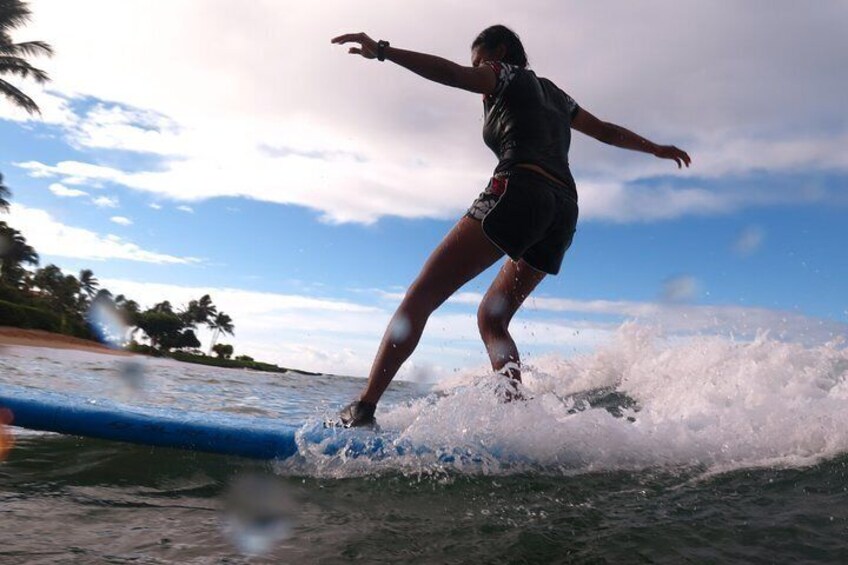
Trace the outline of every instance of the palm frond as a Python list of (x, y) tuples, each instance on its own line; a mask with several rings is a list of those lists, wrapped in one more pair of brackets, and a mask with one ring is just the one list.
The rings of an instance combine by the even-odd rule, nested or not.
[(21, 0), (0, 0), (0, 29), (4, 30), (17, 28), (27, 22), (31, 16), (31, 11), (28, 5)]
[(18, 57), (10, 57), (0, 55), (0, 74), (11, 74), (19, 76), (22, 78), (33, 78), (36, 82), (43, 83), (48, 81), (49, 77), (45, 71), (35, 68), (25, 60)]
[(0, 210), (8, 211), (10, 204), (8, 200), (11, 196), (11, 192), (8, 187), (3, 184), (3, 176), (0, 172)]
[(0, 94), (4, 95), (14, 103), (26, 111), (31, 114), (40, 113), (40, 110), (37, 104), (29, 97), (13, 85), (4, 80), (0, 79)]
[(54, 54), (53, 48), (47, 43), (42, 41), (32, 41), (19, 43), (5, 42), (0, 37), (0, 54), (18, 57), (51, 56)]

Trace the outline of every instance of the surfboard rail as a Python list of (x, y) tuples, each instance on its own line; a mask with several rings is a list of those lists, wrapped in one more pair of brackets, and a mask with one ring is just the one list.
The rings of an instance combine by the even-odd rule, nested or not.
[(196, 412), (116, 403), (105, 399), (97, 399), (21, 386), (0, 384), (0, 407), (10, 411), (13, 419), (10, 425), (36, 430), (139, 444), (233, 455), (257, 459), (285, 459), (298, 452), (295, 435), (299, 427), (269, 418), (234, 416), (220, 413)]

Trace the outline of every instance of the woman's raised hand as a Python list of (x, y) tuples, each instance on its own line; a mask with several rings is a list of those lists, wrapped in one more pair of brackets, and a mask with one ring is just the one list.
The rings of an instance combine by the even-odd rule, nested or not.
[(373, 59), (377, 57), (377, 42), (372, 39), (365, 33), (353, 33), (339, 36), (332, 39), (331, 44), (359, 43), (359, 47), (350, 47), (347, 53), (358, 55), (368, 59)]
[(659, 158), (670, 159), (674, 160), (680, 169), (684, 163), (688, 169), (692, 160), (686, 152), (672, 145), (668, 145), (666, 146), (657, 146), (654, 155)]

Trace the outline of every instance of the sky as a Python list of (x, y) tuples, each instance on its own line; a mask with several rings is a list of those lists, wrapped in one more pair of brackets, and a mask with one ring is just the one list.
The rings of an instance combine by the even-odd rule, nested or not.
[[(166, 299), (179, 306), (206, 293), (235, 320), (236, 336), (224, 338), (241, 354), (313, 371), (365, 376), (389, 318), (428, 255), (485, 185), (497, 161), (481, 141), (482, 103), (477, 95), (429, 82), (395, 65), (354, 57), (329, 40), (340, 33), (364, 31), (397, 47), (429, 52), (469, 66), (471, 40), (488, 25), (506, 23), (522, 36), (534, 72), (551, 79), (595, 116), (633, 130), (657, 143), (678, 145), (692, 155), (692, 168), (607, 146), (576, 132), (569, 157), (580, 195), (579, 228), (560, 275), (546, 278), (513, 322), (512, 330), (526, 363), (550, 355), (566, 357), (592, 351), (610, 340), (622, 323), (635, 320), (673, 334), (714, 333), (744, 339), (763, 329), (778, 339), (820, 341), (848, 335), (846, 216), (848, 209), (848, 35), (848, 2), (823, 0), (812, 6), (794, 1), (655, 1), (401, 2), (178, 0), (168, 1), (33, 0), (33, 21), (14, 34), (16, 41), (45, 40), (55, 48), (55, 57), (34, 61), (53, 78), (47, 86), (19, 83), (43, 109), (36, 117), (0, 103), (0, 171), (14, 194), (11, 212), (2, 219), (23, 232), (42, 259), (72, 273), (90, 267), (105, 287), (148, 306)], [(473, 280), (431, 318), (419, 347), (400, 377), (428, 380), (487, 364), (476, 326), (476, 306), (500, 265)]]

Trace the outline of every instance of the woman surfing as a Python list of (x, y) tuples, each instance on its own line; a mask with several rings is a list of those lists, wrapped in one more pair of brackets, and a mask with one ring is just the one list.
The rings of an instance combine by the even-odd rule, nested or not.
[[(400, 367), (416, 348), (429, 316), (457, 290), (505, 256), (509, 256), (478, 307), (478, 327), (494, 370), (516, 384), (521, 379), (519, 353), (508, 329), (511, 320), (525, 299), (548, 274), (556, 275), (574, 235), (578, 216), (577, 190), (569, 168), (568, 155), (572, 128), (607, 144), (675, 161), (679, 168), (692, 162), (686, 152), (670, 145), (658, 145), (622, 127), (596, 118), (548, 79), (542, 78), (527, 68), (527, 57), (519, 36), (503, 25), (494, 25), (481, 32), (471, 44), (471, 67), (466, 67), (440, 57), (393, 47), (386, 41), (375, 41), (363, 33), (347, 34), (331, 39), (334, 44), (354, 44), (347, 52), (369, 59), (393, 62), (429, 80), (483, 95), (484, 117), (483, 140), (499, 159), (488, 185), (427, 259), (420, 273), (409, 288), (387, 327), (370, 372), (368, 382), (360, 397), (342, 410), (339, 418), (345, 427), (374, 426), (376, 405)], [(515, 387), (506, 399), (521, 397)]]

